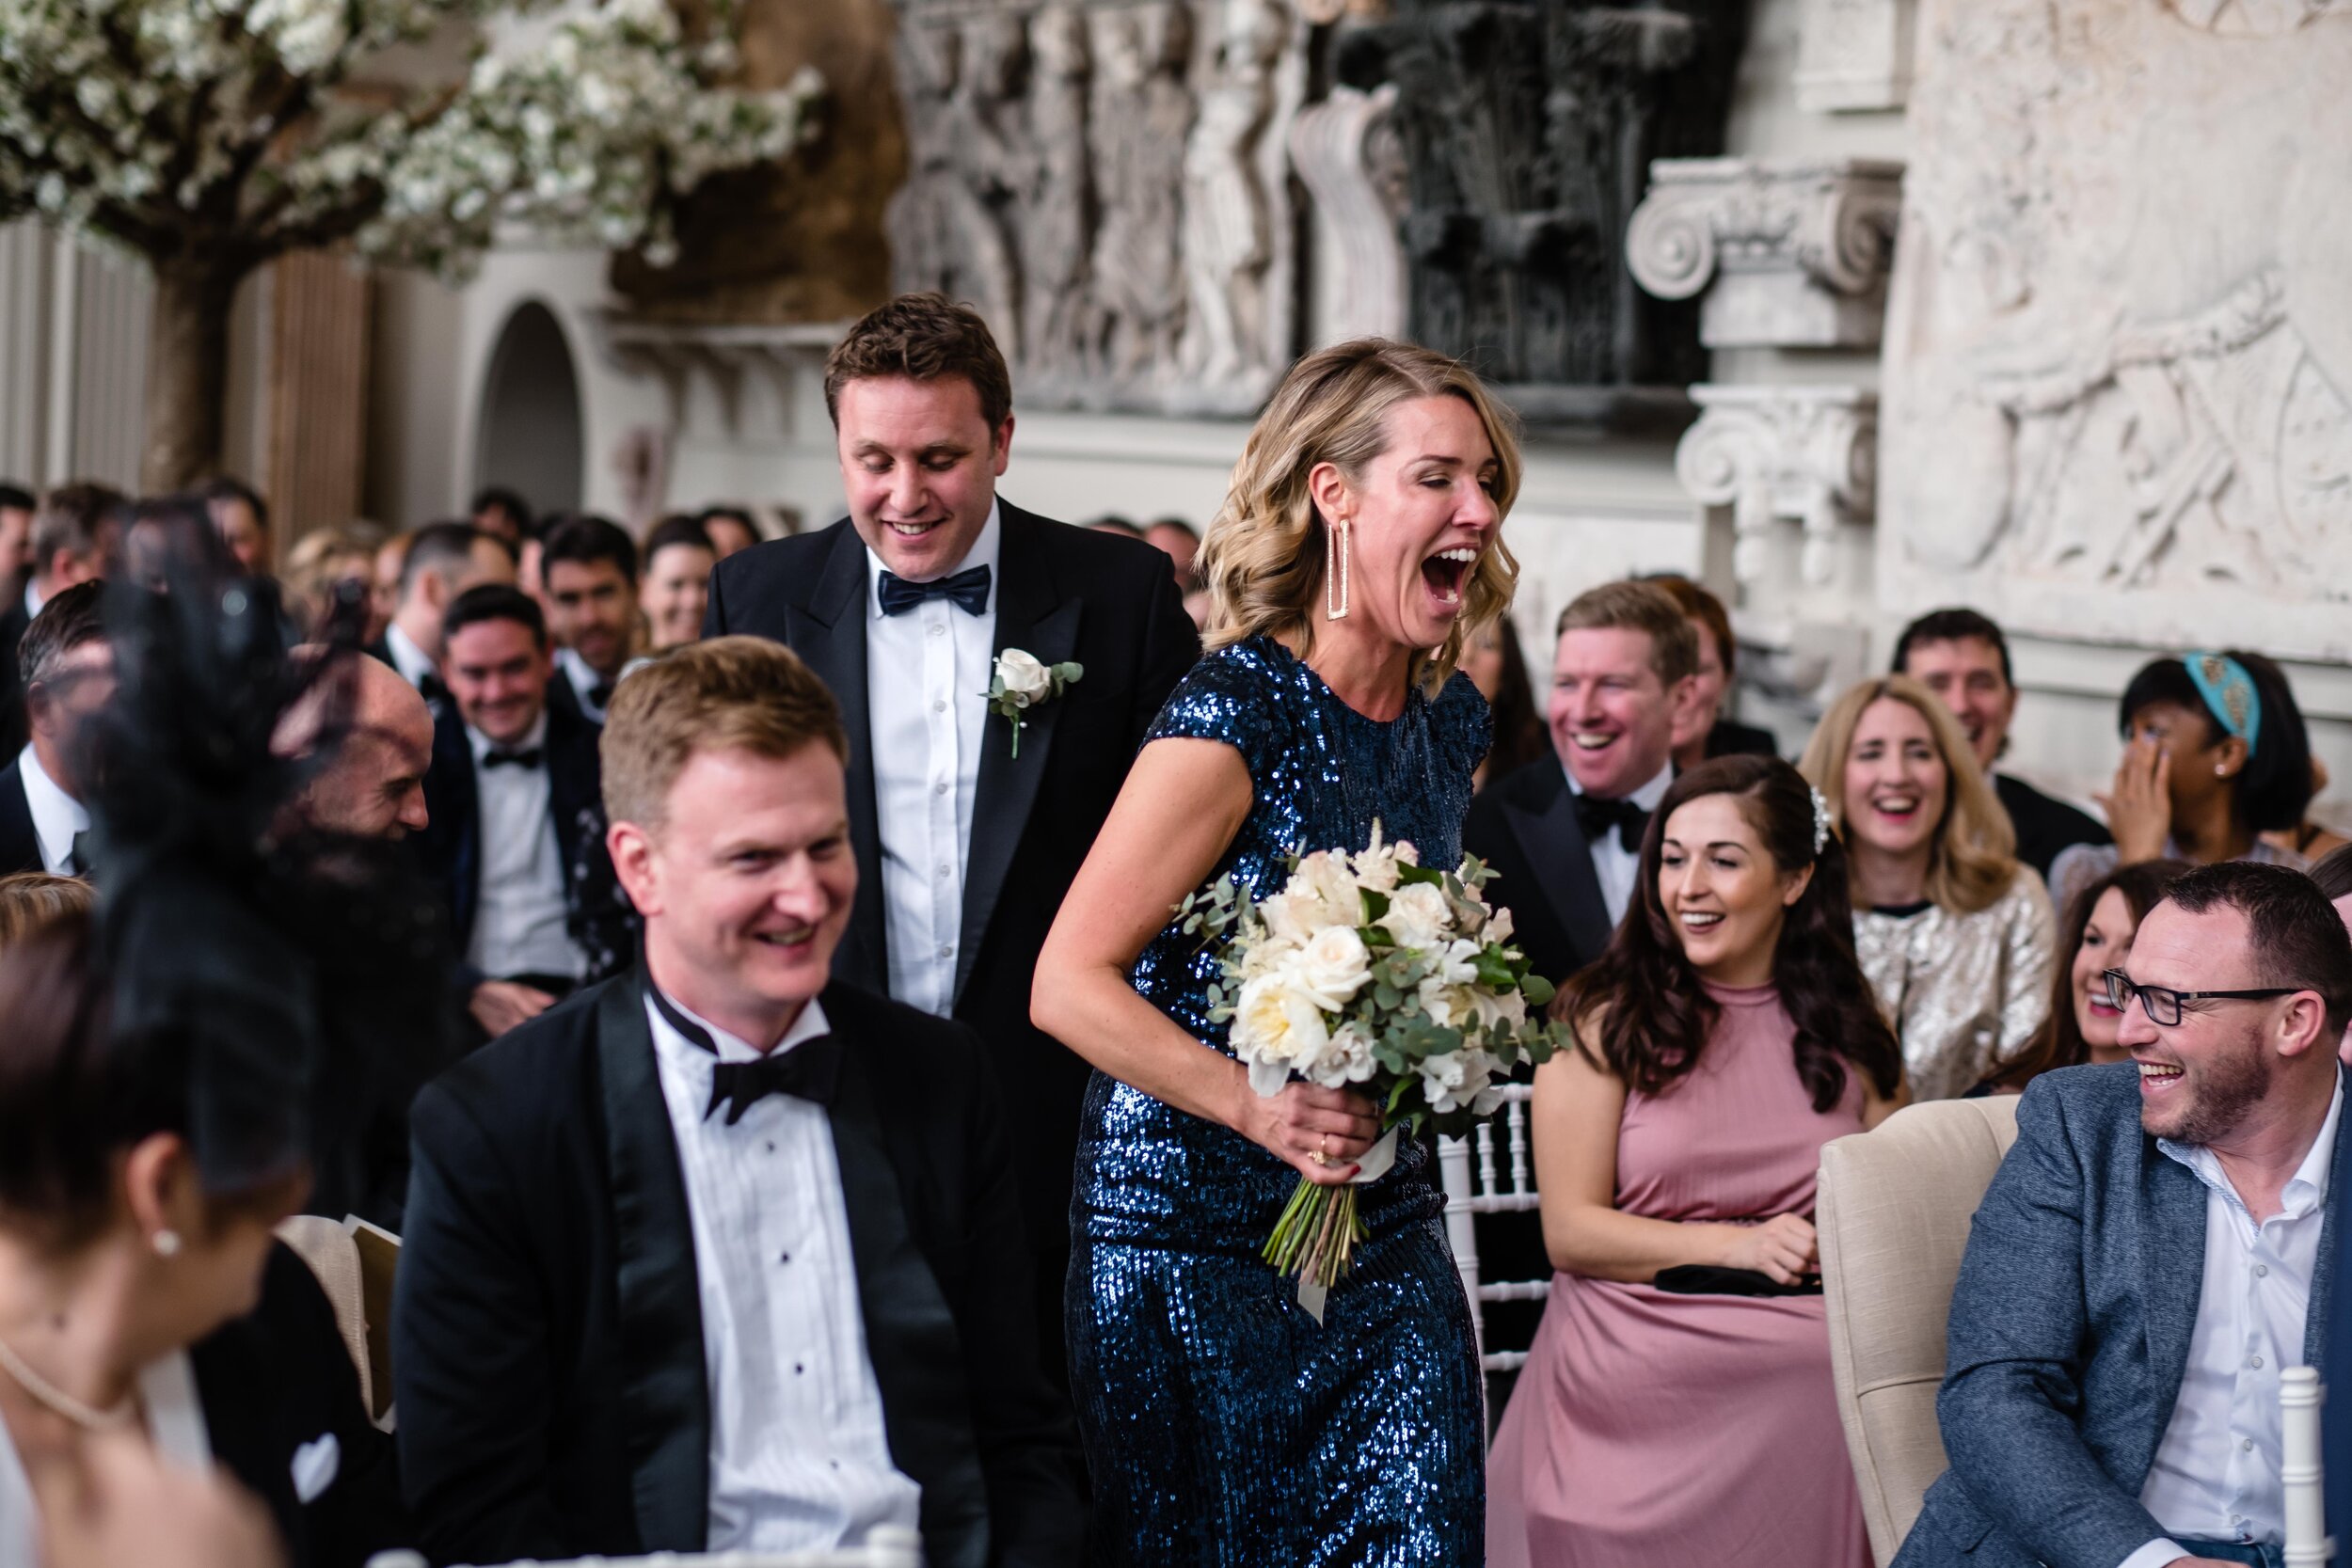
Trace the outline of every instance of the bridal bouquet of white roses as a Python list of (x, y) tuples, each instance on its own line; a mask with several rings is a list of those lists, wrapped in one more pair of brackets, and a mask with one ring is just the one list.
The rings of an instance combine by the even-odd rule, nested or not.
[(1353, 1184), (1322, 1185), (1302, 1178), (1263, 1253), (1307, 1290), (1327, 1287), (1345, 1275), (1353, 1243), (1362, 1235), (1355, 1185), (1386, 1173), (1400, 1129), (1460, 1135), (1502, 1103), (1501, 1079), (1522, 1061), (1542, 1062), (1567, 1036), (1540, 1016), (1554, 991), (1513, 944), (1509, 911), (1492, 911), (1481, 890), (1494, 874), (1471, 858), (1451, 872), (1422, 866), (1411, 843), (1384, 843), (1376, 820), (1369, 847), (1355, 854), (1327, 849), (1295, 860), (1282, 891), (1255, 902), (1228, 876), (1180, 906), (1184, 929), (1219, 945), (1222, 978), (1212, 987), (1213, 1019), (1230, 1022), (1230, 1042), (1260, 1096), (1274, 1096), (1295, 1076), (1327, 1087), (1356, 1088), (1381, 1105), (1385, 1137), (1365, 1158)]

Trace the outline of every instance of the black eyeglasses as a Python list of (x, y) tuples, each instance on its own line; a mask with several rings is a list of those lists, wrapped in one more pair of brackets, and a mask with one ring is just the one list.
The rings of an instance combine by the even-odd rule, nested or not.
[(2137, 996), (2151, 1022), (2163, 1028), (2180, 1024), (2184, 1003), (2203, 1000), (2253, 1000), (2293, 995), (2304, 988), (2277, 988), (2211, 990), (2179, 990), (2157, 986), (2135, 984), (2121, 969), (2109, 969), (2103, 972), (2110, 1005), (2120, 1012), (2128, 1010), (2132, 997)]

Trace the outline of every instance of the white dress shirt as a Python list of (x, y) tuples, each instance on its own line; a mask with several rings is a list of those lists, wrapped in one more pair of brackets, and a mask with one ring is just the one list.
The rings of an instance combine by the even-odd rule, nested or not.
[(38, 587), (28, 577), (24, 592), (24, 601), (28, 618), (38, 615), (42, 605), (45, 601)]
[(2181, 1389), (2139, 1498), (2170, 1537), (2150, 1541), (2118, 1568), (2160, 1568), (2186, 1553), (2174, 1538), (2279, 1544), (2283, 1538), (2280, 1369), (2303, 1363), (2306, 1321), (2344, 1094), (2340, 1078), (2325, 1121), (2311, 1149), (2281, 1193), (2281, 1211), (2257, 1226), (2210, 1148), (2158, 1139), (2160, 1151), (2193, 1171), (2208, 1191), (2201, 1291)]
[(866, 622), (868, 705), (879, 830), (889, 990), (895, 1000), (944, 1017), (953, 1006), (963, 888), (982, 744), (1012, 744), (1009, 731), (990, 737), (986, 724), (999, 594), (1000, 514), (994, 503), (968, 555), (945, 576), (984, 565), (992, 572), (984, 612), (971, 615), (945, 598), (931, 598), (894, 617), (882, 614), (879, 591), (884, 564), (869, 548)]
[[(187, 1354), (175, 1350), (147, 1366), (135, 1381), (149, 1433), (157, 1456), (178, 1468), (201, 1473), (214, 1468), (209, 1434)], [(39, 1521), (27, 1474), (5, 1423), (0, 1423), (0, 1568), (42, 1568), (37, 1542)]]
[[(878, 1524), (916, 1528), (920, 1487), (895, 1467), (888, 1450), (879, 1387), (866, 1348), (845, 1199), (828, 1111), (811, 1101), (777, 1092), (750, 1104), (733, 1126), (722, 1116), (707, 1117), (716, 1062), (758, 1059), (749, 1044), (680, 1007), (680, 1014), (708, 1031), (716, 1055), (677, 1033), (649, 997), (646, 1006), (660, 1083), (680, 1155), (697, 1275), (711, 1419), (707, 1551), (787, 1552), (856, 1546)], [(812, 1000), (774, 1050), (784, 1052), (829, 1032), (821, 1006)]]
[(42, 768), (32, 745), (28, 743), (20, 753), (19, 761), (27, 804), (45, 870), (54, 875), (75, 875), (81, 869), (73, 864), (72, 848), (74, 837), (90, 827), (91, 818), (86, 807), (64, 791)]
[(468, 963), (492, 978), (533, 974), (579, 980), (585, 972), (585, 956), (573, 942), (566, 927), (567, 907), (557, 824), (552, 819), (551, 777), (545, 754), (537, 768), (485, 765), (491, 751), (545, 750), (547, 721), (544, 710), (529, 734), (512, 746), (500, 747), (469, 725), (467, 732), (474, 763), (477, 803), (478, 853), (477, 903), (468, 948)]
[[(1639, 851), (1624, 847), (1619, 834), (1613, 829), (1596, 839), (1588, 840), (1588, 849), (1612, 927), (1621, 923), (1639, 877)], [(1653, 812), (1673, 782), (1674, 770), (1670, 761), (1656, 776), (1627, 798), (1645, 812)], [(1570, 793), (1579, 796), (1586, 793), (1573, 772), (1563, 764)]]
[[(558, 670), (570, 684), (582, 712), (596, 722), (605, 722), (607, 705), (594, 701), (591, 694), (598, 686), (605, 684), (607, 678), (597, 673), (573, 648), (566, 647), (557, 650), (556, 659)], [(612, 684), (617, 686), (620, 675), (614, 675)], [(622, 674), (628, 673), (625, 664)]]
[(396, 623), (387, 626), (385, 636), (386, 648), (397, 672), (412, 686), (421, 690), (425, 676), (438, 677), (437, 666)]

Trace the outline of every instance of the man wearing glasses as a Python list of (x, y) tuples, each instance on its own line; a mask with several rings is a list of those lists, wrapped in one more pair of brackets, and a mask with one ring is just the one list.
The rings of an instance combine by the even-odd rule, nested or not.
[(2212, 1562), (2280, 1565), (2283, 1518), (2279, 1390), (2282, 1367), (2321, 1362), (2338, 1242), (2333, 1196), (2345, 1183), (2344, 1093), (2334, 1050), (2352, 1013), (2352, 941), (2313, 882), (2281, 866), (2230, 862), (2185, 875), (2139, 927), (2126, 968), (2106, 975), (2133, 1063), (2067, 1069), (2036, 1079), (2018, 1106), (2018, 1138), (1977, 1212), (1952, 1307), (1938, 1416), (1951, 1468), (1935, 1482), (1894, 1567), (2163, 1568)]

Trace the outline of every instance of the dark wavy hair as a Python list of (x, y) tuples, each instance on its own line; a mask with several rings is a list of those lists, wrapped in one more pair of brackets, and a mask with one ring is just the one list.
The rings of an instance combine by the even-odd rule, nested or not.
[[(2240, 649), (2223, 651), (2244, 668), (2259, 697), (2262, 715), (2256, 741), (2232, 785), (2232, 816), (2241, 826), (2255, 833), (2298, 829), (2314, 792), (2308, 729), (2283, 669), (2268, 657)], [(2140, 710), (2156, 703), (2168, 703), (2204, 719), (2209, 748), (2229, 737), (2180, 657), (2151, 660), (2133, 676), (2119, 705), (2118, 722), (2127, 743)]]
[(2051, 1007), (2047, 1019), (2016, 1057), (1984, 1079), (1984, 1086), (1994, 1091), (2022, 1091), (2032, 1079), (2046, 1071), (2087, 1063), (2091, 1059), (2076, 1016), (2073, 967), (2092, 913), (2105, 894), (2111, 889), (2122, 893), (2136, 927), (2162, 898), (2174, 881), (2192, 868), (2188, 863), (2169, 858), (2118, 866), (2084, 888), (2066, 909), (2054, 956)]
[(1655, 1096), (1697, 1067), (1719, 1012), (1684, 949), (1658, 892), (1663, 827), (1687, 801), (1717, 794), (1735, 796), (1774, 863), (1784, 874), (1813, 866), (1809, 885), (1786, 913), (1774, 954), (1773, 981), (1796, 1027), (1795, 1066), (1818, 1113), (1831, 1109), (1844, 1094), (1850, 1066), (1883, 1097), (1893, 1097), (1901, 1083), (1902, 1053), (1856, 958), (1845, 850), (1833, 832), (1816, 855), (1814, 794), (1796, 768), (1779, 758), (1736, 754), (1708, 761), (1678, 776), (1655, 811), (1642, 847), (1637, 895), (1599, 959), (1568, 981), (1552, 1014), (1577, 1027), (1579, 1052), (1636, 1091)]

